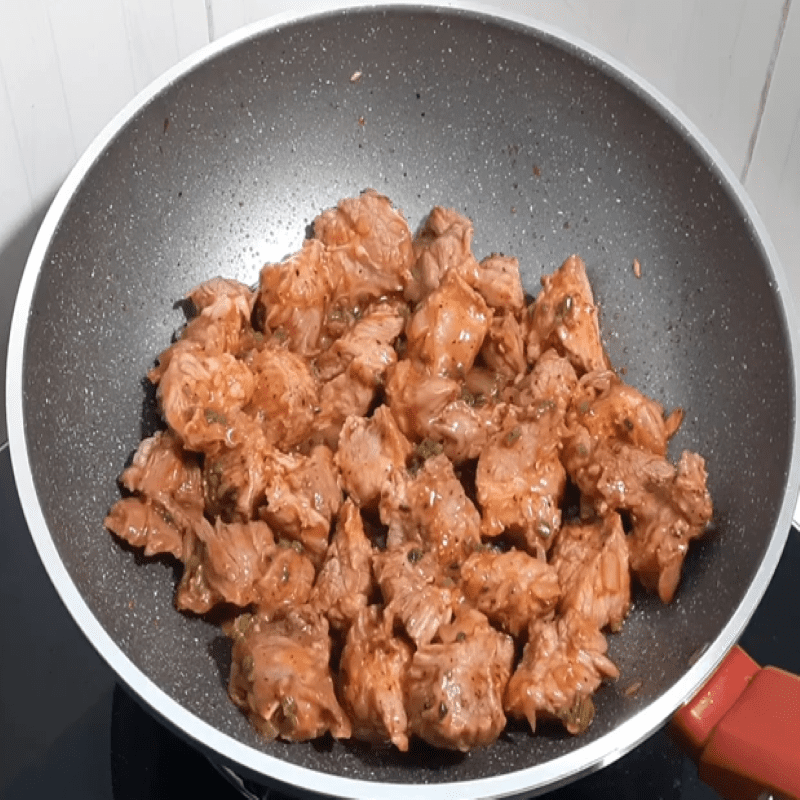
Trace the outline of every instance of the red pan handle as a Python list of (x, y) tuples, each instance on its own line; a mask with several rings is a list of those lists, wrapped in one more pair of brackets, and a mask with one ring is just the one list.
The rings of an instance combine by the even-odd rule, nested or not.
[(715, 673), (693, 699), (675, 714), (670, 725), (670, 732), (683, 748), (698, 764), (700, 778), (728, 800), (757, 800), (771, 796), (777, 800), (800, 800), (800, 677), (772, 667), (761, 668), (737, 645), (730, 652)]

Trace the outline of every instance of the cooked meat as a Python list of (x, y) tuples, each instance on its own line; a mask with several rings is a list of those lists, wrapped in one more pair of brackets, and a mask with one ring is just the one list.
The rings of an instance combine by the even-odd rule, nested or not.
[(291, 449), (306, 439), (311, 433), (315, 419), (314, 410), (318, 403), (317, 385), (306, 360), (279, 345), (266, 347), (249, 353), (245, 360), (255, 379), (254, 391), (246, 409), (247, 413), (256, 419), (262, 426), (269, 443), (278, 445), (285, 450)]
[(389, 372), (385, 390), (387, 403), (404, 435), (412, 440), (419, 441), (429, 436), (432, 431), (432, 425), (449, 403), (457, 399), (461, 393), (460, 385), (454, 380), (444, 377), (431, 375), (428, 370), (416, 362), (404, 359), (398, 362)]
[(442, 444), (444, 454), (455, 463), (477, 458), (487, 445), (491, 437), (499, 430), (502, 412), (495, 404), (476, 403), (475, 398), (467, 392), (461, 392), (468, 399), (458, 399), (447, 404), (437, 416), (431, 419), (427, 430), (429, 439)]
[(520, 278), (519, 263), (517, 258), (500, 254), (492, 254), (479, 262), (478, 267), (472, 274), (465, 275), (466, 279), (471, 286), (482, 295), (490, 307), (497, 310), (515, 313), (522, 311), (524, 307), (524, 294)]
[(158, 364), (148, 374), (149, 380), (155, 384), (159, 382), (171, 359), (177, 351), (200, 349), (208, 355), (220, 355), (225, 352), (237, 354), (251, 329), (250, 322), (255, 296), (253, 291), (238, 281), (219, 278), (214, 278), (201, 284), (190, 292), (189, 298), (198, 313), (182, 330), (180, 339), (158, 357)]
[(402, 213), (393, 207), (389, 199), (373, 190), (367, 190), (358, 197), (345, 199), (316, 218), (314, 225), (314, 237), (325, 244), (330, 261), (341, 277), (335, 288), (336, 297), (344, 297), (348, 306), (353, 307), (393, 293), (402, 292), (409, 279), (414, 259), (411, 231)]
[(351, 725), (336, 698), (329, 665), (331, 648), (327, 621), (307, 606), (301, 606), (275, 619), (256, 616), (244, 633), (236, 637), (233, 645), (229, 692), (231, 699), (248, 715), (256, 729), (270, 738), (277, 736), (293, 741), (303, 741), (315, 738), (329, 732), (336, 738), (348, 738), (351, 734)]
[(343, 373), (349, 366), (351, 376), (369, 386), (378, 386), (384, 383), (387, 369), (398, 360), (393, 344), (405, 326), (405, 307), (396, 301), (384, 301), (374, 305), (348, 327), (315, 361), (315, 372), (319, 380), (328, 381)]
[(551, 556), (551, 563), (557, 572), (562, 592), (559, 608), (563, 613), (572, 608), (591, 621), (600, 629), (608, 626), (613, 630), (619, 630), (630, 608), (630, 583), (628, 546), (619, 514), (613, 512), (598, 520), (584, 523), (573, 522), (564, 525), (556, 536)]
[(554, 609), (560, 597), (559, 576), (553, 567), (544, 561), (517, 550), (500, 553), (485, 550), (471, 554), (461, 568), (461, 588), (467, 600), (486, 616), (494, 624), (515, 637), (524, 634), (532, 620), (546, 615)]
[(383, 485), (392, 469), (404, 467), (413, 449), (410, 443), (400, 430), (389, 408), (384, 405), (378, 407), (370, 418), (355, 416), (349, 417), (342, 428), (334, 460), (341, 473), (343, 488), (360, 508), (374, 506), (379, 498)]
[(543, 288), (530, 308), (527, 353), (529, 362), (534, 363), (547, 348), (552, 347), (569, 359), (579, 374), (610, 367), (600, 339), (597, 309), (595, 305), (592, 290), (587, 277), (584, 262), (577, 256), (570, 256), (556, 272), (541, 279)]
[(405, 296), (408, 301), (418, 302), (439, 287), (445, 275), (450, 271), (457, 271), (464, 275), (477, 271), (477, 263), (471, 251), (473, 228), (471, 221), (451, 209), (437, 206), (433, 208), (420, 232), (414, 240), (413, 247), (415, 262), (411, 279), (405, 288)]
[(661, 600), (666, 603), (672, 600), (679, 584), (682, 566), (690, 541), (702, 535), (712, 517), (712, 503), (707, 488), (707, 475), (703, 459), (699, 455), (685, 451), (681, 457), (671, 486), (653, 492), (648, 501), (632, 510), (633, 531), (629, 538), (631, 567), (638, 578), (647, 589), (657, 592)]
[(272, 333), (278, 341), (285, 341), (291, 351), (310, 358), (318, 353), (320, 336), (333, 293), (340, 282), (340, 265), (333, 263), (325, 246), (315, 238), (304, 241), (302, 248), (280, 264), (268, 264), (261, 270), (259, 295), (254, 311), (255, 316), (262, 321), (261, 329), (264, 334)]
[(442, 626), (439, 632), (441, 641), (422, 645), (414, 653), (406, 673), (407, 710), (409, 727), (413, 733), (434, 746), (463, 751), (495, 741), (504, 728), (506, 720), (503, 710), (503, 695), (513, 667), (514, 647), (512, 638), (493, 629), (484, 615), (472, 609), (463, 609), (451, 624)]
[(339, 665), (339, 692), (342, 705), (352, 724), (353, 736), (358, 739), (379, 743), (391, 742), (401, 751), (408, 751), (408, 724), (404, 702), (405, 675), (412, 656), (412, 647), (403, 639), (393, 635), (391, 618), (384, 615), (380, 607), (373, 605), (360, 610), (348, 632)]
[(527, 719), (534, 732), (538, 718), (559, 720), (571, 734), (581, 733), (588, 727), (594, 717), (594, 707), (591, 697), (604, 679), (618, 677), (618, 668), (606, 657), (607, 645), (605, 638), (593, 622), (572, 609), (555, 621), (533, 620), (522, 658), (507, 686), (504, 699), (504, 710), (511, 716), (518, 719)]
[(498, 433), (494, 435), (478, 459), (476, 479), (477, 497), (482, 514), (484, 535), (495, 536), (506, 530), (521, 537), (532, 554), (548, 548), (561, 523), (561, 510), (559, 506), (566, 486), (566, 474), (559, 458), (562, 423), (561, 415), (555, 408), (547, 407), (529, 418), (519, 415), (511, 408)]
[(301, 544), (316, 566), (321, 564), (326, 555), (333, 518), (338, 513), (342, 500), (341, 484), (331, 451), (326, 445), (319, 445), (307, 456), (299, 454), (275, 454), (274, 458), (277, 468), (269, 475), (265, 489), (265, 505), (259, 509), (260, 516), (266, 520), (276, 534)]
[(593, 501), (598, 513), (604, 514), (609, 510), (629, 511), (634, 526), (629, 541), (631, 568), (646, 588), (657, 591), (664, 603), (671, 600), (677, 587), (681, 568), (690, 540), (703, 534), (712, 516), (712, 503), (707, 487), (707, 478), (704, 461), (698, 454), (683, 452), (677, 469), (663, 457), (617, 440), (607, 440), (591, 436), (585, 427), (578, 426), (567, 441), (564, 451), (564, 462), (571, 477), (586, 496)]
[(589, 372), (581, 378), (573, 396), (568, 422), (572, 424), (578, 423), (586, 427), (590, 434), (607, 439), (616, 438), (661, 456), (666, 454), (668, 440), (676, 431), (682, 416), (679, 410), (665, 419), (663, 407), (654, 400), (646, 397), (633, 387), (623, 382), (616, 374), (609, 370)]
[(410, 318), (406, 329), (408, 358), (417, 360), (426, 365), (433, 375), (454, 378), (463, 378), (472, 366), (491, 323), (492, 313), (481, 296), (471, 288), (456, 271), (450, 271), (443, 278), (439, 286), (424, 299)]
[(417, 544), (407, 543), (373, 554), (373, 570), (381, 590), (387, 616), (398, 620), (402, 624), (410, 638), (419, 646), (430, 642), (437, 633), (441, 625), (448, 623), (452, 618), (454, 594), (450, 587), (446, 585), (442, 569), (430, 553), (425, 553)]
[(184, 350), (173, 355), (160, 381), (157, 392), (162, 413), (172, 432), (177, 435), (187, 450), (201, 451), (217, 442), (227, 441), (228, 433), (242, 409), (252, 398), (255, 386), (254, 376), (244, 363), (229, 353), (212, 356), (205, 355), (202, 351)]
[(562, 411), (566, 411), (578, 382), (577, 376), (574, 368), (568, 359), (559, 355), (555, 349), (550, 348), (543, 353), (532, 367), (531, 371), (515, 384), (510, 393), (509, 401), (524, 408), (537, 405), (547, 401), (553, 402)]
[(373, 551), (372, 546), (364, 531), (362, 519), (358, 507), (350, 500), (346, 500), (342, 506), (337, 526), (309, 601), (312, 607), (324, 614), (333, 628), (345, 630), (366, 605), (373, 586), (371, 563)]
[(527, 368), (522, 329), (517, 320), (512, 314), (506, 313), (493, 318), (480, 352), (484, 364), (491, 370), (502, 375), (510, 381), (525, 374)]
[(231, 429), (232, 434), (230, 441), (220, 442), (206, 448), (203, 470), (203, 479), (206, 512), (213, 517), (219, 516), (228, 521), (247, 521), (256, 514), (256, 509), (264, 502), (266, 485), (276, 468), (274, 447), (269, 444), (262, 426), (252, 418), (243, 415), (236, 419), (236, 427)]
[(105, 527), (134, 547), (143, 548), (144, 555), (149, 557), (161, 553), (171, 554), (181, 561), (184, 557), (184, 534), (176, 525), (174, 521), (163, 509), (158, 507), (149, 499), (139, 496), (129, 496), (121, 499), (116, 502), (104, 520)]
[(445, 569), (455, 564), (455, 570), (480, 543), (480, 514), (469, 499), (448, 458), (441, 454), (427, 458), (412, 476), (405, 470), (395, 470), (385, 484), (379, 507), (382, 522), (388, 526), (387, 544), (392, 547), (407, 543), (418, 545), (433, 555)]
[(407, 750), (412, 736), (455, 751), (489, 744), (502, 733), (507, 713), (536, 725), (537, 718), (560, 720), (574, 734), (591, 723), (595, 689), (618, 672), (607, 656), (603, 629), (619, 630), (629, 610), (631, 574), (667, 602), (676, 591), (688, 543), (705, 531), (712, 514), (704, 460), (686, 451), (676, 467), (666, 460), (667, 443), (682, 422), (680, 409), (666, 417), (662, 407), (613, 373), (599, 336), (598, 313), (583, 261), (575, 255), (542, 281), (541, 293), (527, 308), (517, 259), (495, 253), (479, 262), (472, 251), (473, 222), (453, 209), (436, 206), (414, 238), (402, 213), (373, 189), (319, 214), (303, 248), (282, 262), (263, 266), (257, 290), (221, 277), (201, 284), (188, 295), (195, 314), (150, 372), (167, 430), (144, 440), (119, 481), (127, 494), (109, 511), (106, 527), (148, 555), (168, 553), (184, 563), (174, 602), (181, 611), (224, 618), (223, 631), (234, 640), (229, 695), (263, 735), (300, 741), (330, 733)]

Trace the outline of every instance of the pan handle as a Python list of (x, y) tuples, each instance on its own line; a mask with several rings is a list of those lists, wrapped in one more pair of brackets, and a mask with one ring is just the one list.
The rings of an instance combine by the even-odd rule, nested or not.
[(700, 778), (728, 800), (763, 800), (768, 797), (784, 800), (800, 800), (800, 677), (772, 667), (761, 668), (739, 646), (735, 646), (715, 673), (693, 699), (674, 714), (669, 731), (687, 753), (698, 763)]

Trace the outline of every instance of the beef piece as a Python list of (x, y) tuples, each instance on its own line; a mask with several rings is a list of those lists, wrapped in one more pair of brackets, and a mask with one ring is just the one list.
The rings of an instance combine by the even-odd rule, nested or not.
[(449, 622), (452, 617), (455, 593), (450, 586), (446, 586), (443, 571), (432, 555), (424, 552), (418, 545), (408, 543), (373, 554), (373, 571), (380, 587), (388, 617), (398, 620), (402, 624), (410, 638), (419, 646), (432, 640), (442, 624)]
[(472, 609), (462, 609), (452, 624), (442, 626), (439, 631), (440, 641), (422, 645), (414, 653), (406, 673), (406, 706), (410, 731), (434, 746), (463, 751), (479, 746), (485, 746), (496, 740), (505, 727), (506, 718), (503, 710), (502, 699), (513, 666), (514, 648), (512, 638), (493, 629), (484, 615)]
[(157, 393), (162, 413), (168, 425), (188, 450), (202, 451), (213, 444), (226, 441), (242, 410), (252, 398), (255, 386), (254, 376), (244, 363), (228, 353), (214, 356), (205, 355), (202, 351), (185, 350), (174, 354), (159, 382)]
[(548, 549), (553, 535), (561, 525), (561, 511), (559, 506), (566, 486), (566, 474), (559, 458), (562, 429), (562, 417), (555, 408), (547, 407), (530, 417), (521, 416), (511, 408), (498, 433), (494, 435), (478, 459), (476, 478), (477, 498), (482, 514), (484, 535), (495, 536), (506, 530), (518, 536), (530, 552), (535, 553)]
[(317, 610), (324, 614), (333, 628), (346, 629), (357, 615), (366, 606), (374, 585), (371, 572), (372, 546), (365, 533), (360, 512), (351, 500), (346, 500), (341, 508), (336, 529), (327, 552), (324, 563), (318, 576), (309, 603)]
[(534, 620), (531, 624), (522, 659), (507, 685), (504, 698), (504, 708), (507, 714), (518, 719), (527, 719), (534, 732), (539, 718), (559, 720), (570, 733), (577, 734), (586, 730), (593, 719), (594, 707), (591, 697), (605, 678), (617, 678), (619, 673), (615, 665), (606, 657), (607, 642), (592, 620), (570, 609), (564, 616), (552, 621)]
[(391, 742), (401, 751), (408, 751), (408, 723), (404, 703), (405, 674), (412, 656), (412, 647), (403, 639), (393, 635), (391, 619), (385, 616), (379, 606), (372, 605), (360, 610), (348, 631), (339, 666), (339, 694), (342, 705), (350, 720), (355, 738), (379, 744)]
[(249, 353), (245, 361), (255, 378), (254, 390), (246, 411), (260, 423), (264, 430), (268, 442), (286, 451), (304, 441), (311, 433), (315, 419), (315, 409), (318, 404), (317, 385), (306, 360), (280, 346), (269, 346)]
[(259, 514), (272, 528), (277, 535), (300, 543), (314, 563), (319, 567), (324, 559), (328, 547), (331, 524), (340, 507), (342, 500), (341, 483), (330, 449), (323, 444), (312, 449), (310, 455), (274, 453), (274, 461), (276, 468), (269, 476), (265, 488), (265, 505), (259, 508)]
[(130, 496), (118, 500), (111, 509), (104, 522), (105, 527), (134, 547), (143, 548), (144, 555), (148, 557), (162, 553), (173, 555), (181, 561), (184, 557), (184, 534), (162, 508), (146, 498), (138, 496)]
[(528, 362), (534, 363), (545, 350), (552, 347), (569, 359), (580, 375), (588, 371), (608, 368), (610, 363), (601, 343), (597, 310), (583, 261), (577, 256), (570, 256), (554, 274), (542, 277), (543, 288), (530, 308), (527, 347)]
[(471, 251), (473, 228), (471, 221), (454, 210), (437, 206), (432, 209), (419, 233), (414, 239), (413, 248), (415, 261), (411, 279), (404, 290), (406, 299), (415, 302), (421, 301), (439, 286), (447, 273), (451, 271), (459, 271), (463, 274), (475, 272), (477, 268), (477, 263)]
[(402, 292), (409, 278), (414, 259), (411, 231), (402, 213), (393, 207), (388, 198), (371, 189), (354, 198), (348, 198), (339, 202), (336, 207), (327, 210), (314, 220), (314, 236), (325, 244), (330, 261), (341, 277), (335, 288), (337, 298), (344, 298), (350, 308), (390, 294)]
[(464, 560), (480, 543), (480, 514), (469, 499), (448, 458), (441, 454), (427, 458), (412, 477), (406, 470), (395, 470), (384, 485), (379, 507), (382, 522), (389, 527), (387, 540), (390, 547), (404, 543), (416, 544), (432, 554), (443, 567), (457, 570)]
[(646, 397), (633, 387), (623, 382), (610, 369), (588, 373), (581, 378), (572, 400), (572, 406), (567, 420), (569, 425), (580, 424), (587, 428), (591, 435), (604, 438), (616, 438), (661, 456), (665, 455), (669, 438), (675, 433), (682, 417), (680, 410), (665, 418), (663, 407), (654, 400)]
[(136, 547), (143, 547), (146, 556), (169, 552), (179, 559), (183, 558), (183, 535), (192, 529), (203, 516), (203, 488), (199, 463), (193, 454), (184, 452), (176, 438), (169, 432), (159, 431), (141, 442), (130, 465), (123, 473), (120, 479), (121, 484), (136, 496), (120, 499), (111, 510), (105, 522), (107, 528)]
[(172, 357), (181, 350), (201, 350), (208, 355), (220, 355), (224, 353), (238, 353), (251, 332), (250, 321), (256, 294), (251, 289), (238, 281), (216, 277), (199, 285), (190, 293), (189, 297), (197, 313), (182, 330), (180, 338), (158, 357), (158, 363), (148, 374), (149, 381), (158, 384)]
[(609, 510), (624, 510), (629, 512), (633, 525), (632, 533), (628, 538), (631, 568), (645, 587), (658, 593), (663, 602), (669, 602), (674, 595), (679, 581), (682, 564), (690, 541), (704, 533), (713, 513), (704, 460), (698, 455), (684, 450), (677, 469), (664, 458), (618, 440), (607, 440), (591, 435), (585, 427), (577, 426), (566, 441), (563, 454), (564, 462), (571, 477), (602, 516)]
[(406, 330), (408, 344), (406, 357), (418, 360), (427, 366), (433, 375), (462, 379), (471, 367), (482, 345), (492, 319), (492, 313), (481, 296), (471, 288), (456, 271), (449, 271), (438, 286), (424, 299), (410, 318)]
[(704, 534), (713, 512), (712, 502), (707, 489), (707, 475), (702, 457), (684, 450), (679, 462), (671, 486), (656, 490), (645, 503), (631, 510), (633, 529), (629, 540), (631, 568), (645, 588), (656, 592), (665, 604), (672, 600), (679, 584), (682, 566), (691, 540)]
[(256, 420), (243, 414), (235, 419), (235, 425), (230, 428), (230, 437), (224, 441), (206, 447), (203, 471), (203, 478), (206, 512), (213, 517), (219, 516), (228, 521), (247, 521), (255, 515), (258, 507), (264, 502), (266, 485), (277, 468), (274, 448), (269, 442), (262, 426)]
[(348, 418), (343, 426), (334, 460), (341, 473), (343, 487), (358, 507), (370, 507), (376, 505), (383, 485), (392, 469), (404, 467), (413, 447), (399, 429), (391, 412), (386, 405), (378, 406), (371, 418), (353, 416)]
[(561, 411), (566, 411), (578, 383), (578, 379), (574, 368), (568, 359), (559, 355), (555, 349), (550, 348), (543, 353), (536, 362), (529, 373), (516, 383), (508, 395), (508, 401), (524, 408), (550, 402), (554, 403)]
[(243, 634), (237, 636), (233, 644), (229, 692), (231, 699), (243, 710), (257, 730), (271, 738), (279, 737), (292, 741), (306, 741), (330, 732), (335, 738), (350, 738), (351, 726), (336, 698), (329, 665), (331, 644), (326, 620), (306, 605), (274, 619), (256, 616)]
[(387, 369), (398, 360), (393, 344), (405, 326), (407, 308), (396, 301), (384, 301), (370, 306), (362, 316), (352, 322), (330, 346), (315, 361), (315, 371), (319, 381), (329, 381), (349, 369), (351, 376), (369, 386), (379, 386), (384, 383)]
[(472, 554), (461, 567), (461, 588), (468, 602), (488, 617), (491, 622), (516, 638), (526, 632), (529, 624), (533, 619), (544, 616), (554, 609), (560, 596), (559, 578), (555, 569), (545, 562), (522, 551), (513, 550), (503, 553), (497, 553), (486, 550)]
[(452, 379), (433, 375), (422, 365), (410, 360), (402, 360), (389, 370), (385, 389), (387, 403), (404, 435), (412, 440), (418, 441), (431, 435), (433, 422), (439, 417), (447, 405), (459, 397), (461, 390), (459, 383)]
[(494, 253), (480, 261), (477, 268), (471, 273), (467, 273), (465, 277), (472, 287), (482, 295), (490, 307), (496, 310), (514, 313), (521, 312), (524, 308), (524, 293), (520, 278), (519, 263), (516, 257)]
[(442, 444), (444, 454), (455, 463), (477, 458), (487, 445), (492, 436), (499, 430), (503, 414), (503, 410), (493, 403), (476, 403), (475, 398), (467, 392), (462, 391), (462, 397), (468, 398), (454, 400), (446, 405), (439, 414), (431, 419), (427, 428), (427, 438)]
[(339, 284), (341, 275), (340, 266), (332, 262), (324, 245), (315, 238), (304, 241), (300, 250), (279, 264), (268, 264), (261, 270), (259, 294), (253, 315), (259, 319), (261, 331), (266, 334), (275, 333), (278, 339), (285, 341), (290, 350), (305, 357), (312, 357), (320, 351), (320, 337), (333, 293)]
[(557, 572), (562, 591), (559, 609), (562, 613), (572, 608), (591, 621), (600, 629), (610, 626), (612, 630), (619, 630), (630, 608), (630, 582), (628, 546), (619, 515), (612, 512), (601, 519), (584, 523), (572, 522), (564, 525), (556, 536), (550, 562)]
[(516, 318), (508, 312), (501, 315), (497, 315), (493, 318), (480, 352), (483, 363), (491, 370), (501, 375), (508, 380), (512, 382), (515, 378), (524, 376), (527, 371), (527, 366), (522, 328)]
[(195, 534), (186, 538), (189, 547), (184, 570), (176, 595), (176, 608), (204, 615), (219, 603), (226, 602), (241, 606), (254, 604), (265, 613), (271, 614), (293, 608), (306, 602), (310, 596), (315, 576), (314, 566), (309, 559), (284, 542), (276, 546), (264, 522), (222, 524), (220, 520), (213, 526), (204, 519)]

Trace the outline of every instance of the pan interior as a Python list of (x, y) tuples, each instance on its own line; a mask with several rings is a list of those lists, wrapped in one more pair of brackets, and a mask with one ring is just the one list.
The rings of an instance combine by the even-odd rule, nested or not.
[[(466, 12), (396, 8), (328, 14), (257, 33), (195, 67), (151, 98), (122, 128), (88, 170), (52, 236), (31, 305), (23, 374), (27, 447), (39, 501), (62, 561), (92, 612), (134, 665), (191, 712), (246, 744), (321, 772), (385, 782), (463, 781), (524, 769), (577, 749), (612, 730), (674, 685), (700, 650), (713, 641), (740, 603), (768, 546), (784, 494), (794, 433), (792, 363), (782, 310), (763, 250), (734, 196), (707, 157), (634, 87), (595, 60), (528, 28)], [(229, 651), (219, 629), (172, 608), (178, 570), (168, 561), (145, 561), (113, 540), (102, 521), (118, 494), (116, 479), (141, 437), (154, 429), (153, 396), (143, 376), (184, 319), (175, 303), (200, 281), (219, 274), (254, 283), (261, 265), (295, 250), (317, 212), (369, 186), (389, 195), (416, 228), (434, 204), (451, 205), (474, 219), (476, 256), (497, 252), (518, 255), (529, 292), (573, 251), (584, 257), (601, 309), (602, 332), (610, 355), (627, 380), (686, 416), (671, 456), (689, 447), (706, 456), (716, 511), (714, 532), (691, 550), (677, 600), (667, 608), (641, 593), (623, 634), (610, 636), (612, 656), (623, 672), (619, 684), (601, 689), (596, 720), (583, 738), (512, 729), (491, 748), (459, 756), (417, 746), (407, 755), (347, 743), (263, 744), (229, 701), (225, 692)], [(631, 698), (623, 690), (639, 680), (642, 688)], [(640, 279), (631, 270), (634, 258), (642, 265)]]

